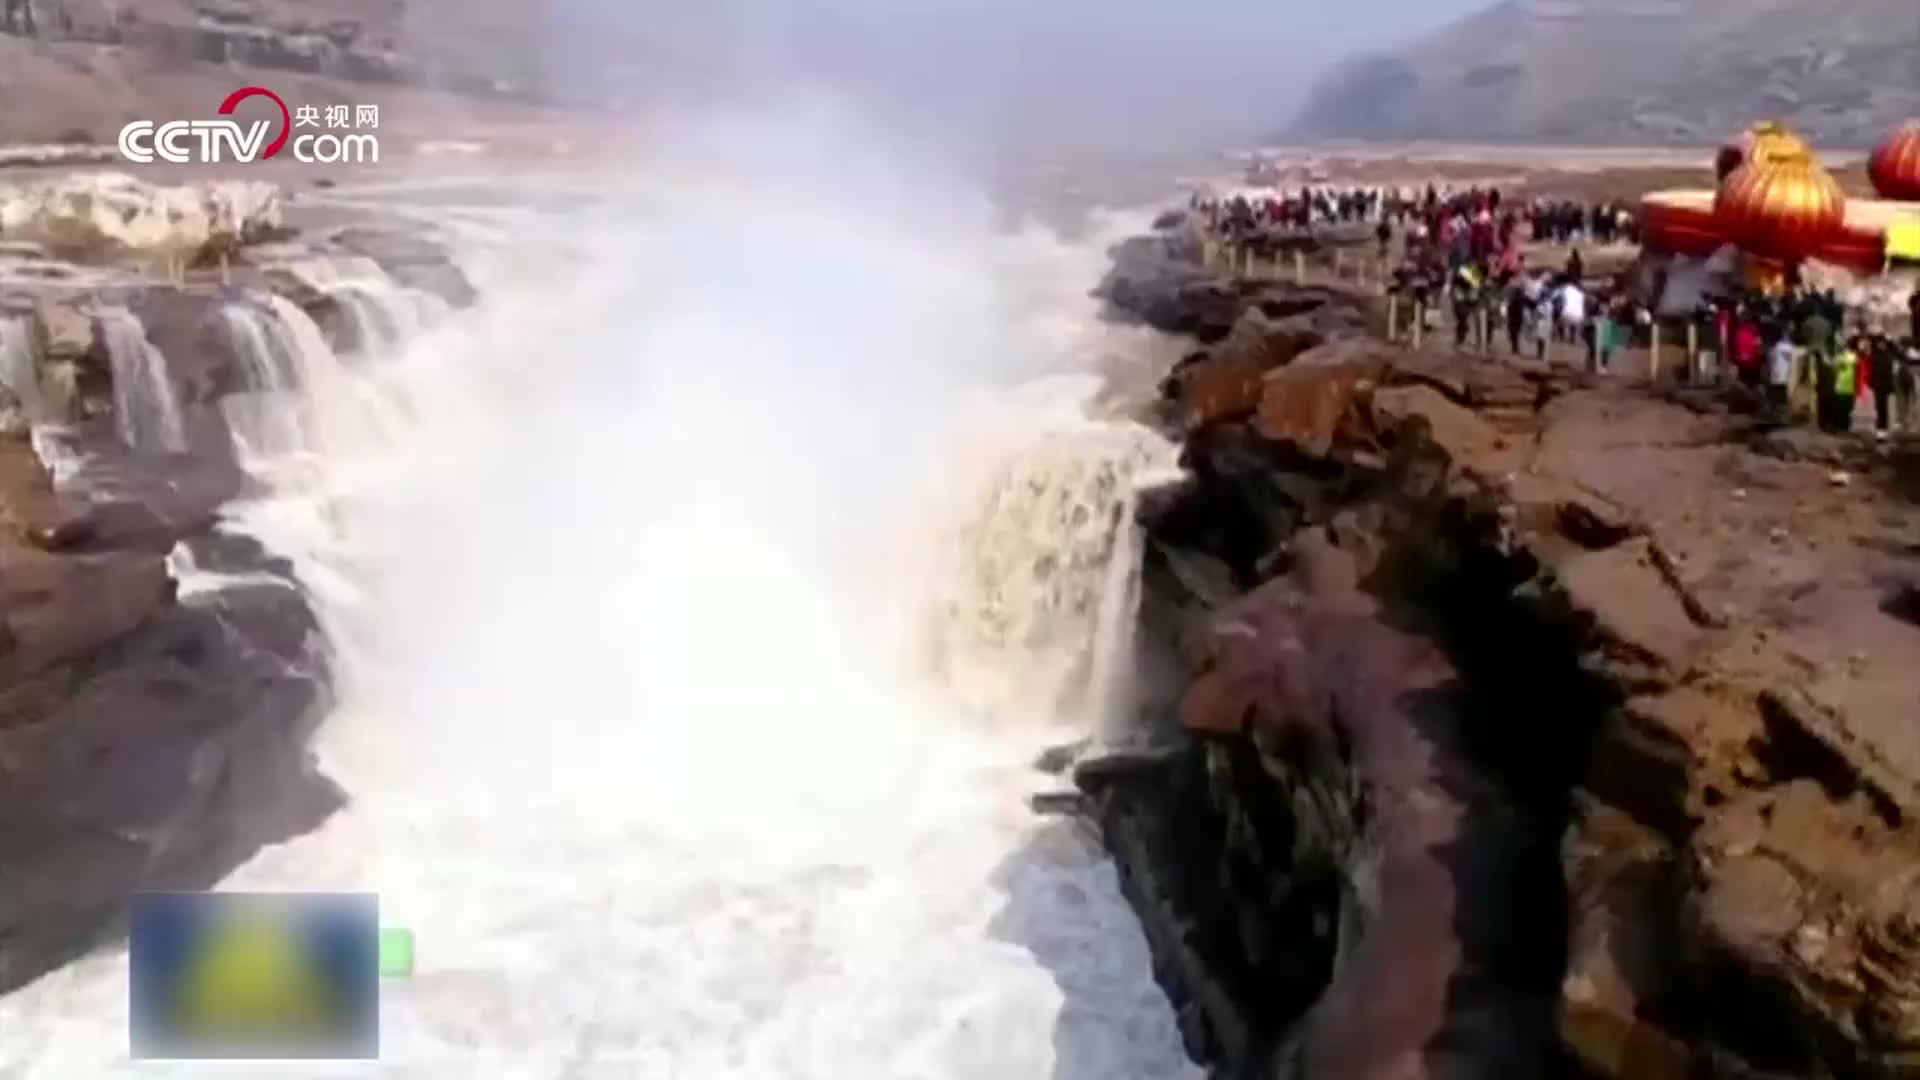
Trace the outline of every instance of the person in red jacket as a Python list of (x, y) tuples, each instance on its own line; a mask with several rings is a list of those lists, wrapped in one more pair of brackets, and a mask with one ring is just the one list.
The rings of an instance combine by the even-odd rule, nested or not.
[(1759, 327), (1749, 312), (1743, 308), (1735, 316), (1733, 335), (1733, 358), (1739, 378), (1744, 385), (1761, 386), (1762, 362), (1764, 358), (1765, 346)]

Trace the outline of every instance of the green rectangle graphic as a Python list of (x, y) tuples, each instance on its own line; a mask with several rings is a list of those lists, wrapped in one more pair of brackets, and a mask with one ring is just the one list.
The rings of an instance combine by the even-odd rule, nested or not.
[(414, 963), (414, 937), (411, 929), (399, 928), (381, 928), (378, 941), (378, 970), (381, 977), (406, 977), (412, 975)]

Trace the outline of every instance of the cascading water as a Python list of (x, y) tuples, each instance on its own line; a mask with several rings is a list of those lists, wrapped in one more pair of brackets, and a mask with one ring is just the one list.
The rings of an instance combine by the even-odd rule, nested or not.
[(0, 314), (0, 382), (13, 395), (26, 419), (30, 421), (41, 419), (44, 413), (44, 404), (35, 357), (31, 316)]
[(447, 315), (447, 305), (438, 297), (424, 291), (398, 286), (376, 262), (363, 256), (305, 257), (284, 267), (298, 281), (338, 303), (348, 322), (358, 355), (385, 356)]
[(296, 372), (297, 337), (289, 324), (278, 318), (279, 313), (260, 301), (236, 301), (226, 304), (219, 312), (234, 340), (235, 354), (245, 362), (246, 388), (222, 397), (220, 404), (239, 457), (243, 463), (261, 462), (296, 453), (307, 444), (300, 421), (304, 408), (301, 402), (283, 400), (300, 385)]
[(430, 294), (414, 290), (399, 294), (387, 281), (361, 279), (337, 281), (326, 290), (348, 311), (362, 353), (376, 356), (388, 353), (418, 334), (428, 325), (445, 314), (445, 304)]
[[(316, 833), (261, 853), (222, 887), (377, 890), (385, 921), (416, 929), (420, 972), (384, 990), (381, 1065), (299, 1066), (285, 1076), (1057, 1078), (1194, 1077), (1111, 865), (1091, 838), (1026, 810), (1035, 753), (1059, 737), (1061, 702), (1087, 698), (1088, 653), (1133, 557), (1123, 523), (1134, 477), (1164, 466), (1168, 449), (1142, 430), (1086, 416), (1091, 381), (1048, 381), (1006, 407), (992, 439), (957, 423), (962, 403), (1086, 359), (1061, 353), (1056, 310), (1034, 319), (1037, 290), (1085, 309), (1082, 253), (992, 232), (983, 206), (895, 176), (860, 149), (784, 157), (759, 138), (738, 156), (667, 172), (630, 217), (544, 220), (487, 302), (380, 363), (343, 365), (300, 328), (294, 364), (307, 417), (296, 453), (315, 467), (282, 469), (264, 438), (248, 463), (265, 492), (231, 520), (295, 563), (336, 651), (337, 702), (318, 749), (354, 801)], [(25, 1080), (112, 1075), (125, 1013), (124, 956), (98, 953), (0, 1002), (0, 1061), (21, 1063)], [(253, 342), (281, 354), (252, 308), (234, 316)], [(930, 506), (941, 493), (978, 496), (971, 509)], [(139, 1075), (204, 1075), (185, 1066), (140, 1066)]]
[(979, 708), (992, 709), (1010, 701), (1031, 702), (1042, 714), (1083, 730), (1097, 723), (1116, 704), (1108, 697), (1122, 673), (1115, 667), (1128, 650), (1136, 608), (1135, 587), (1141, 554), (1139, 532), (1133, 520), (1135, 484), (1172, 469), (1177, 451), (1170, 443), (1137, 424), (1101, 420), (1084, 415), (1090, 389), (1056, 382), (1035, 387), (1056, 394), (1052, 416), (1041, 416), (1038, 438), (1030, 430), (971, 496), (977, 512), (956, 535), (957, 565), (941, 576), (949, 589), (935, 655), (947, 681)]
[(125, 307), (101, 307), (97, 318), (111, 365), (116, 427), (123, 442), (133, 449), (176, 453), (187, 448), (182, 408), (163, 352), (149, 341), (140, 319)]

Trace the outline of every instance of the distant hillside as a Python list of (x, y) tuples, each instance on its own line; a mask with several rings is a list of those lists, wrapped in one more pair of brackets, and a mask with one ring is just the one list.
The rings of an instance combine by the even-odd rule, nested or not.
[(184, 62), (225, 63), (362, 82), (399, 84), (513, 97), (525, 95), (540, 73), (532, 67), (539, 5), (453, 0), (126, 0), (5, 0), (0, 33), (44, 44), (87, 44), (113, 47), (153, 65)]
[(1484, 12), (1461, 20), (1395, 54), (1366, 56), (1344, 63), (1318, 83), (1287, 136), (1294, 138), (1426, 138), (1640, 144), (1712, 142), (1758, 118), (1781, 118), (1828, 147), (1869, 144), (1898, 120), (1920, 115), (1920, 0), (1505, 0)]
[(612, 88), (632, 81), (627, 70), (639, 52), (630, 39), (573, 25), (550, 4), (507, 0), (29, 0), (0, 0), (0, 142), (109, 141), (121, 123), (139, 118), (200, 115), (245, 80), (260, 80), (304, 103), (364, 102), (396, 104), (395, 119), (430, 131), (453, 111), (497, 117), (529, 105), (612, 104)]

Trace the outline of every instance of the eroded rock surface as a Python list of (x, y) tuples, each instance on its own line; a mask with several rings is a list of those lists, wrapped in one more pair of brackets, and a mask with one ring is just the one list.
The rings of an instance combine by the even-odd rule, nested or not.
[[(1474, 928), (1394, 906), (1394, 881), (1437, 906), (1463, 896), (1513, 929), (1543, 915), (1557, 926), (1550, 987), (1526, 964), (1480, 971), (1513, 1009), (1545, 1001), (1562, 1057), (1531, 1076), (1900, 1076), (1920, 1057), (1920, 830), (1920, 630), (1900, 602), (1920, 572), (1910, 464), (1819, 436), (1803, 447), (1709, 402), (1676, 400), (1539, 367), (1403, 352), (1358, 338), (1263, 355), (1209, 307), (1218, 297), (1189, 290), (1224, 333), (1164, 386), (1192, 480), (1143, 509), (1150, 534), (1144, 640), (1187, 660), (1186, 754), (1153, 778), (1101, 786), (1102, 815), (1198, 1052), (1220, 1066), (1280, 1076), (1506, 1075), (1508, 1046), (1464, 1036), (1379, 1036), (1389, 1012), (1410, 1031), (1479, 1031), (1459, 1000), (1418, 989), (1474, 949)], [(1403, 691), (1447, 673), (1462, 687), (1458, 742), (1427, 742), (1419, 759), (1439, 788), (1457, 831), (1478, 820), (1518, 822), (1487, 849), (1510, 871), (1446, 880), (1396, 866), (1392, 837), (1366, 844), (1382, 809), (1357, 791), (1422, 789), (1347, 727), (1377, 715), (1406, 740), (1433, 731), (1383, 699), (1341, 705), (1347, 681)], [(1340, 551), (1376, 613), (1341, 629), (1310, 619), (1292, 598), (1307, 537)], [(1359, 943), (1369, 931), (1395, 943), (1407, 980), (1395, 990), (1351, 996), (1370, 978)], [(1374, 670), (1336, 643), (1346, 640), (1430, 641), (1434, 660)], [(1254, 733), (1301, 731), (1302, 718), (1341, 752), (1276, 754)], [(1561, 892), (1522, 885), (1516, 869), (1550, 847)], [(1349, 934), (1355, 880), (1378, 888), (1380, 918)], [(1194, 323), (1195, 313), (1161, 312), (1157, 324)], [(1289, 287), (1263, 282), (1259, 295), (1280, 300)], [(1401, 939), (1389, 915), (1422, 932)], [(1394, 829), (1424, 837), (1418, 818)]]
[[(338, 791), (314, 773), (305, 743), (321, 690), (324, 664), (307, 604), (292, 585), (258, 585), (181, 598), (164, 554), (175, 541), (201, 535), (219, 499), (190, 515), (178, 507), (147, 510), (132, 496), (93, 505), (56, 494), (30, 445), (13, 438), (0, 444), (0, 669), (0, 992), (16, 987), (90, 946), (139, 888), (204, 887), (257, 847), (309, 829), (338, 804)], [(256, 549), (253, 568), (269, 566)]]
[[(1275, 1051), (1268, 1068), (1281, 1075), (1383, 1078), (1419, 1075), (1509, 1077), (1542, 1076), (1555, 1051), (1554, 1004), (1559, 972), (1558, 919), (1536, 917), (1542, 905), (1550, 914), (1559, 885), (1558, 863), (1520, 834), (1529, 826), (1500, 787), (1484, 778), (1464, 749), (1464, 689), (1451, 662), (1431, 642), (1383, 622), (1377, 603), (1358, 589), (1356, 561), (1314, 530), (1297, 537), (1295, 571), (1265, 584), (1224, 611), (1200, 638), (1198, 674), (1181, 706), (1185, 727), (1208, 737), (1208, 754), (1230, 754), (1235, 740), (1249, 741), (1263, 770), (1313, 809), (1301, 819), (1332, 817), (1346, 824), (1313, 832), (1332, 842), (1316, 856), (1344, 869), (1331, 982)], [(1520, 899), (1534, 906), (1534, 922), (1508, 914)]]
[[(229, 424), (252, 407), (284, 410), (314, 364), (334, 363), (312, 318), (355, 318), (373, 333), (372, 316), (413, 317), (432, 308), (398, 279), (409, 272), (458, 303), (474, 299), (462, 275), (434, 245), (394, 231), (362, 244), (252, 229), (244, 220), (174, 220), (169, 199), (123, 206), (75, 187), (53, 218), (13, 218), (0, 259), (0, 563), (0, 993), (39, 976), (110, 934), (134, 891), (208, 886), (260, 847), (311, 829), (340, 804), (341, 793), (315, 771), (306, 740), (323, 711), (327, 660), (308, 603), (285, 562), (219, 527), (220, 507), (242, 492), (245, 478), (235, 461), (235, 431), (263, 431)], [(127, 445), (121, 409), (154, 409), (162, 398), (178, 416), (186, 445)], [(171, 257), (162, 275), (150, 263), (156, 251)]]
[(48, 180), (0, 185), (0, 232), (11, 241), (31, 242), (58, 256), (84, 262), (139, 258), (162, 266), (170, 260), (192, 264), (272, 235), (284, 226), (280, 191), (272, 184), (238, 181), (172, 186), (151, 184), (122, 173), (68, 173)]

